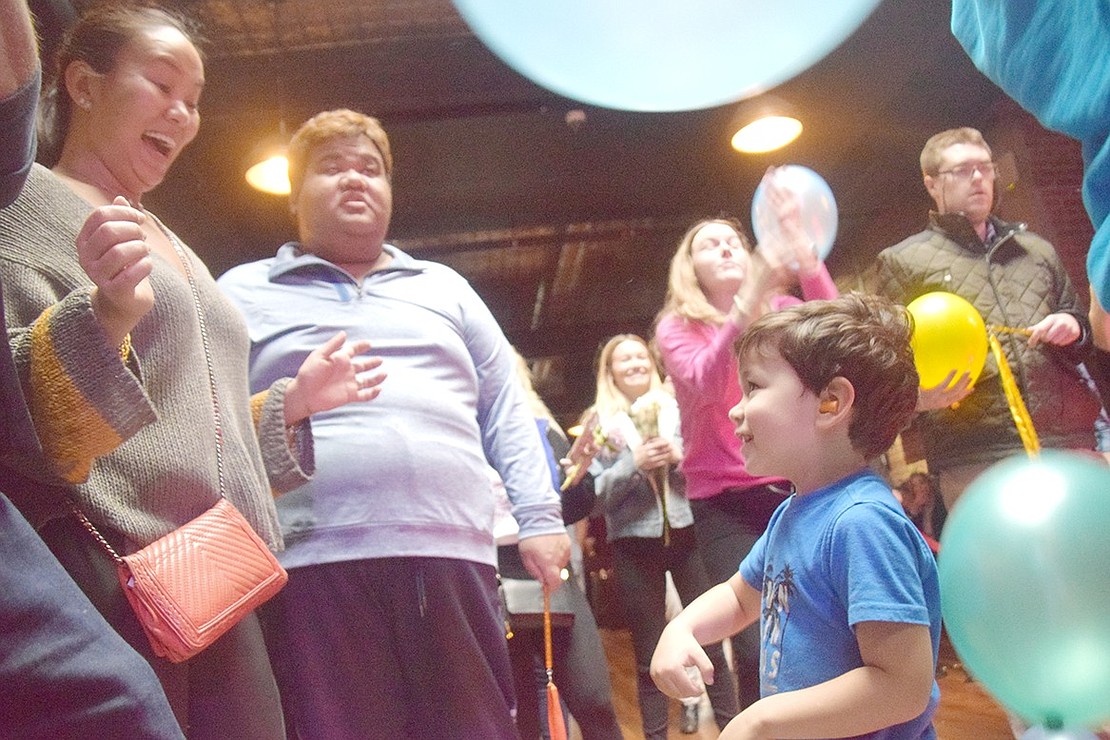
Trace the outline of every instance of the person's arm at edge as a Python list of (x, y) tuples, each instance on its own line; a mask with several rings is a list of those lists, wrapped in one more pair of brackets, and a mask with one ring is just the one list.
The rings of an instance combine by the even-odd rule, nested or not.
[(464, 340), (470, 350), (479, 378), (478, 418), (486, 457), (501, 476), (511, 504), (512, 513), (520, 528), (518, 547), (526, 569), (552, 592), (562, 584), (560, 572), (570, 560), (570, 541), (563, 523), (559, 492), (554, 488), (542, 443), (520, 385), (516, 380), (510, 345), (487, 306), (467, 284), (459, 284), (459, 302), (465, 304)]
[(37, 53), (37, 45), (29, 9), (26, 0), (0, 0), (0, 121), (10, 139), (5, 142), (5, 150), (0, 153), (0, 207), (6, 206), (15, 200), (21, 189), (35, 157), (36, 146), (34, 122), (34, 112), (40, 85), (40, 72)]
[(28, 3), (24, 0), (0, 0), (0, 81), (0, 101), (25, 86), (34, 78), (39, 66), (37, 40)]
[(126, 357), (105, 341), (91, 305), (89, 289), (77, 289), (48, 308), (28, 327), (6, 327), (17, 371), (27, 379), (23, 391), (37, 437), (41, 442), (41, 460), (36, 454), (26, 461), (36, 479), (52, 482), (59, 479), (71, 484), (85, 482), (96, 458), (108, 453), (158, 417), (142, 385), (140, 364), (133, 352)]

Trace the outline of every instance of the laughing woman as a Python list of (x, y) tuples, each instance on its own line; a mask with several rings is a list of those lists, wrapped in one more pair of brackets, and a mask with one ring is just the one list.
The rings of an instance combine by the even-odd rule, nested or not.
[(379, 361), (358, 357), (368, 345), (343, 346), (342, 335), (312, 354), (295, 378), (281, 380), (253, 401), (247, 395), (248, 338), (237, 310), (222, 297), (205, 267), (141, 202), (198, 132), (203, 62), (188, 24), (163, 10), (109, 3), (80, 19), (59, 50), (57, 74), (44, 103), (55, 115), (44, 151), (56, 144), (55, 168), (34, 167), (18, 200), (0, 211), (0, 272), (9, 341), (44, 456), (33, 458), (5, 457), (0, 471), (6, 490), (108, 622), (153, 665), (181, 727), (190, 738), (285, 737), (278, 695), (256, 617), (251, 613), (200, 655), (180, 664), (156, 658), (123, 594), (112, 560), (71, 512), (75, 504), (118, 551), (129, 554), (188, 522), (226, 496), (273, 549), (281, 546), (271, 491), (285, 491), (303, 482), (313, 468), (309, 414), (353, 400), (373, 398), (381, 377), (368, 373)]

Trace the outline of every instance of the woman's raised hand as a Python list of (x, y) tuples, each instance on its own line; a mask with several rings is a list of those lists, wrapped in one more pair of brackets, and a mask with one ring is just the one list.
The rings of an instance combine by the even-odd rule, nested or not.
[(771, 167), (766, 172), (763, 179), (766, 200), (773, 218), (771, 228), (765, 230), (764, 238), (759, 247), (772, 268), (784, 267), (795, 273), (812, 274), (820, 264), (816, 245), (805, 230), (802, 220), (800, 197), (777, 176), (779, 168)]

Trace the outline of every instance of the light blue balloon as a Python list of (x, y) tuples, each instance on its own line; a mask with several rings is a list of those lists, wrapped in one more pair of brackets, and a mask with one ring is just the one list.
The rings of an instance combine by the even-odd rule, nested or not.
[[(824, 260), (832, 249), (838, 228), (838, 209), (832, 190), (824, 179), (812, 169), (798, 165), (785, 165), (778, 168), (774, 177), (798, 197), (802, 224), (807, 235), (816, 247), (819, 259)], [(753, 195), (752, 206), (752, 229), (758, 243), (773, 235), (778, 228), (766, 199), (765, 182), (761, 181)]]
[(712, 107), (762, 93), (816, 63), (849, 36), (877, 6), (880, 0), (691, 0), (454, 0), (454, 4), (477, 37), (510, 66), (539, 84), (569, 98), (603, 107), (636, 111), (677, 111)]
[(1094, 727), (1110, 718), (1110, 469), (1103, 463), (1077, 453), (1044, 450), (1038, 458), (1013, 457), (996, 464), (971, 483), (952, 511), (942, 533), (939, 563), (943, 615), (952, 643), (966, 666), (1001, 703), (1033, 725), (1073, 728)]

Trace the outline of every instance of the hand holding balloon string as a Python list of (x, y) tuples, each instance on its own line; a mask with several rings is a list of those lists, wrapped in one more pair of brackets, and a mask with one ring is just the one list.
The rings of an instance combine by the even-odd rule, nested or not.
[[(925, 295), (910, 304), (910, 310), (915, 318), (915, 350), (921, 382), (917, 411), (929, 411), (948, 407), (955, 408), (973, 389), (985, 358), (978, 335), (986, 336), (978, 327), (982, 320), (972, 306), (952, 294), (939, 293)], [(1077, 321), (1069, 314), (1052, 314), (1030, 328), (995, 325), (983, 326), (993, 334), (1011, 334), (1027, 337), (1030, 347), (1041, 343), (1063, 346), (1073, 343), (1081, 336)], [(941, 297), (945, 303), (933, 305)]]

